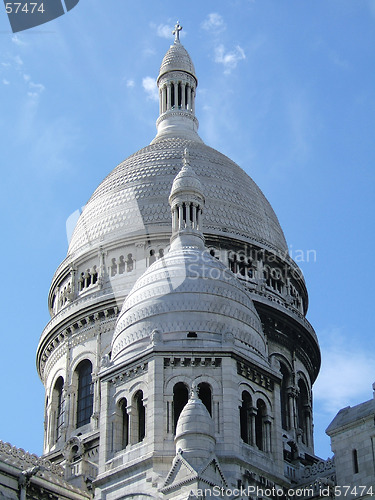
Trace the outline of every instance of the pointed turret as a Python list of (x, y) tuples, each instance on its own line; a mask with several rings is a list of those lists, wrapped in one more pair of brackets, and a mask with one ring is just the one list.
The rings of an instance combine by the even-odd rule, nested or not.
[(193, 385), (189, 399), (182, 411), (179, 417), (176, 429), (175, 443), (176, 445), (176, 452), (182, 452), (184, 457), (193, 465), (198, 466), (201, 461), (206, 461), (214, 451), (216, 442), (213, 421), (207, 409), (202, 402), (198, 395), (198, 388)]
[(172, 249), (189, 246), (204, 249), (204, 237), (202, 231), (202, 214), (205, 201), (202, 184), (190, 164), (190, 160), (188, 150), (184, 150), (183, 166), (181, 170), (174, 180), (169, 198), (172, 214), (172, 232), (171, 241)]

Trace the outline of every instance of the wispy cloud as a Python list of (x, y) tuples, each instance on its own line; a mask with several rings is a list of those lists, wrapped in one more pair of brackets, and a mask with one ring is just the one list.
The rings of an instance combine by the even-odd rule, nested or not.
[(17, 67), (19, 67), (23, 65), (23, 61), (19, 55), (16, 55), (13, 59)]
[(13, 43), (18, 46), (24, 46), (28, 45), (24, 41), (20, 39), (18, 35), (14, 35), (11, 40), (12, 40)]
[(227, 51), (222, 43), (215, 49), (215, 62), (223, 65), (225, 74), (230, 74), (232, 70), (236, 68), (239, 61), (246, 59), (246, 56), (244, 51), (238, 44), (233, 51)]
[(371, 355), (372, 349), (361, 347), (361, 344), (354, 341), (350, 341), (341, 329), (336, 328), (329, 331), (321, 332), (319, 337), (324, 340), (321, 347), (322, 351), (322, 366), (320, 374), (314, 386), (314, 393), (316, 402), (319, 403), (320, 411), (329, 414), (334, 415), (342, 408), (349, 405), (354, 405), (371, 398), (371, 385), (375, 378), (374, 371), (374, 360), (375, 356)]
[(135, 81), (133, 79), (130, 79), (126, 80), (126, 85), (128, 88), (132, 88), (135, 87)]
[(3, 84), (6, 85), (10, 85), (10, 81), (8, 81), (8, 80), (4, 78), (2, 81)]
[(173, 27), (167, 24), (159, 24), (156, 28), (157, 37), (158, 36), (162, 38), (171, 39), (172, 35)]
[(142, 84), (143, 88), (147, 95), (148, 99), (155, 100), (153, 101), (158, 101), (159, 99), (159, 95), (157, 87), (156, 80), (153, 78), (148, 76), (144, 78), (143, 77)]
[(220, 33), (226, 29), (226, 24), (223, 18), (220, 14), (216, 13), (210, 13), (207, 17), (202, 23), (201, 25), (204, 30), (212, 32), (216, 34)]
[(31, 81), (29, 81), (28, 84), (29, 90), (27, 93), (28, 96), (34, 98), (38, 98), (43, 91), (45, 90), (45, 86), (44, 85), (39, 83), (35, 83)]

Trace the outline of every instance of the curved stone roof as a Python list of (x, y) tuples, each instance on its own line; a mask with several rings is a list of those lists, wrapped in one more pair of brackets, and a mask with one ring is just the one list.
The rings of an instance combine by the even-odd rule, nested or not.
[(182, 137), (160, 139), (132, 155), (114, 169), (103, 181), (96, 190), (85, 207), (78, 221), (69, 246), (68, 255), (78, 255), (87, 250), (129, 235), (136, 231), (149, 235), (153, 234), (154, 229), (171, 232), (171, 214), (168, 200), (173, 180), (181, 168), (184, 149), (188, 147), (191, 166), (201, 182), (206, 201), (204, 216), (204, 234), (219, 234), (252, 242), (287, 253), (287, 247), (283, 232), (276, 216), (268, 201), (253, 180), (236, 164), (224, 155), (200, 142)]
[(208, 252), (190, 247), (180, 247), (169, 252), (167, 256), (154, 262), (137, 281), (125, 301), (118, 319), (112, 341), (112, 358), (115, 363), (124, 355), (143, 350), (151, 342), (151, 333), (155, 330), (162, 336), (164, 342), (177, 342), (180, 347), (185, 344), (191, 346), (191, 339), (187, 336), (188, 332), (196, 333), (197, 340), (202, 339), (213, 346), (227, 341), (227, 336), (229, 331), (231, 339), (239, 341), (243, 347), (262, 357), (266, 357), (266, 344), (259, 317), (252, 301), (242, 284), (224, 264), (211, 256)]
[(191, 396), (180, 414), (176, 428), (175, 442), (177, 451), (181, 448), (184, 452), (189, 451), (196, 451), (202, 448), (205, 453), (212, 453), (215, 445), (215, 434), (214, 423), (208, 411), (198, 396)]
[(159, 73), (158, 80), (165, 74), (171, 71), (183, 71), (188, 73), (192, 75), (196, 80), (195, 69), (193, 63), (187, 51), (181, 43), (177, 41), (172, 45), (170, 47), (163, 59), (161, 64)]

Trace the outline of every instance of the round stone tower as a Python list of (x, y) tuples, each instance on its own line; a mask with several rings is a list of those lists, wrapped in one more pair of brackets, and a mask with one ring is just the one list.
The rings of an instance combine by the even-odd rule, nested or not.
[[(94, 486), (97, 499), (128, 494), (133, 498), (178, 498), (186, 486), (271, 484), (288, 488), (297, 469), (314, 462), (312, 411), (312, 385), (320, 368), (320, 352), (316, 336), (306, 317), (308, 298), (303, 275), (288, 254), (286, 242), (275, 213), (257, 185), (239, 166), (217, 151), (205, 145), (199, 137), (194, 102), (198, 82), (190, 56), (179, 40), (180, 24), (175, 25), (175, 40), (163, 59), (158, 79), (160, 109), (155, 140), (117, 166), (99, 185), (82, 212), (70, 242), (68, 254), (55, 273), (48, 298), (51, 318), (43, 332), (37, 350), (37, 369), (46, 389), (44, 454), (53, 462), (65, 464), (67, 480), (82, 487)], [(181, 446), (183, 419), (194, 408), (209, 427), (198, 455), (207, 462), (204, 474), (196, 470)], [(192, 387), (196, 388), (193, 399), (188, 397)]]

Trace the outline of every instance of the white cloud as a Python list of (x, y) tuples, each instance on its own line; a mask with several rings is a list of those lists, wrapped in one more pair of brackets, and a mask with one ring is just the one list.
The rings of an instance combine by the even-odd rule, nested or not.
[(129, 88), (133, 88), (135, 85), (135, 81), (131, 79), (128, 79), (126, 82), (126, 86)]
[(333, 329), (333, 330), (320, 333), (319, 337), (325, 341), (321, 344), (322, 356), (322, 365), (320, 373), (314, 387), (314, 394), (316, 402), (318, 403), (322, 412), (334, 415), (342, 408), (351, 405), (355, 405), (371, 398), (371, 386), (375, 378), (374, 369), (374, 356), (370, 354), (373, 352), (372, 348), (364, 346), (362, 348), (360, 342), (356, 342), (353, 336), (353, 341), (349, 340), (340, 329)]
[(224, 74), (228, 74), (234, 69), (235, 69), (239, 61), (244, 60), (246, 56), (244, 51), (238, 44), (233, 51), (226, 52), (224, 45), (220, 44), (215, 50), (215, 62), (224, 65)]
[(153, 78), (148, 76), (148, 77), (143, 78), (142, 83), (143, 89), (144, 89), (146, 93), (148, 98), (152, 100), (157, 101), (159, 100), (159, 94), (156, 82), (157, 81)]
[(27, 93), (28, 96), (33, 99), (37, 99), (40, 95), (45, 89), (45, 87), (44, 85), (39, 83), (35, 83), (31, 81), (28, 81), (28, 85), (29, 89)]
[(21, 66), (23, 65), (23, 61), (20, 56), (18, 56), (18, 55), (14, 57), (14, 60), (17, 66)]
[(216, 13), (210, 13), (201, 25), (203, 29), (207, 31), (211, 31), (217, 34), (218, 33), (226, 29), (226, 25), (223, 18), (220, 14)]
[(15, 35), (12, 37), (12, 41), (15, 45), (19, 46), (23, 46), (28, 45), (17, 36), (19, 35)]
[(3, 78), (2, 83), (5, 85), (9, 85), (10, 83), (8, 80), (4, 79)]
[(157, 52), (156, 51), (154, 48), (148, 47), (142, 51), (143, 55), (147, 57), (154, 56), (155, 56)]
[(173, 28), (170, 26), (166, 24), (159, 24), (156, 29), (157, 33), (158, 36), (163, 38), (170, 39), (172, 38), (172, 34)]
[(31, 81), (30, 80), (29, 87), (33, 89), (39, 93), (43, 92), (45, 89), (44, 85), (39, 83), (35, 83)]
[(25, 81), (30, 81), (31, 78), (30, 75), (26, 74), (23, 74), (23, 77)]

